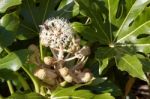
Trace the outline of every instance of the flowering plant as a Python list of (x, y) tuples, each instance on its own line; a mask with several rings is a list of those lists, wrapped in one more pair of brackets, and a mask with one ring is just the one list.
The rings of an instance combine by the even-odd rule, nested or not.
[(93, 99), (138, 98), (141, 96), (145, 98), (150, 96), (148, 87), (150, 78), (149, 76), (150, 68), (150, 37), (149, 33), (150, 15), (150, 0), (0, 0), (0, 86), (0, 98), (6, 97), (10, 99), (22, 99), (27, 98), (43, 99), (47, 98), (54, 99)]

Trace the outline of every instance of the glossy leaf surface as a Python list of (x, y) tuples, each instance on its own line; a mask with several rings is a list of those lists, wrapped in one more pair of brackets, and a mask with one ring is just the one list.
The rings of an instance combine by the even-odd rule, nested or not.
[(21, 4), (22, 0), (0, 0), (0, 13), (3, 13), (10, 7)]
[(18, 51), (9, 53), (8, 55), (1, 59), (0, 60), (0, 69), (8, 69), (13, 71), (17, 71), (25, 62), (27, 58), (27, 54), (28, 55), (26, 50), (20, 50)]

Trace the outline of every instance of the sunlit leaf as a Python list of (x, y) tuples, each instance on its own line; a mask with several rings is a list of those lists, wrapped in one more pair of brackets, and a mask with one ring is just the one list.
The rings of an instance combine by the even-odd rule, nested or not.
[(23, 63), (24, 64), (27, 58), (27, 50), (20, 50), (18, 51), (9, 53), (8, 55), (1, 59), (0, 60), (0, 69), (8, 69), (13, 71), (17, 71), (20, 67), (20, 65), (21, 67)]
[(66, 6), (68, 4), (74, 1), (72, 0), (61, 0), (61, 1), (57, 10), (59, 10)]
[(99, 60), (98, 59), (99, 63), (99, 74), (101, 75), (103, 71), (108, 65), (108, 63), (109, 59), (107, 58), (105, 59), (103, 59), (102, 62)]
[(21, 4), (21, 1), (23, 0), (0, 0), (0, 13), (3, 13), (10, 7)]
[(72, 13), (73, 16), (77, 16), (79, 13), (79, 7), (76, 3), (73, 8)]
[(110, 95), (112, 94), (108, 93), (104, 93), (104, 94), (97, 95), (92, 99), (114, 99), (116, 98)]
[(90, 90), (78, 90), (76, 91), (70, 96), (74, 99), (79, 98), (88, 99), (92, 99), (94, 96), (93, 92), (92, 94)]
[(12, 98), (19, 99), (47, 99), (45, 97), (40, 95), (40, 94), (32, 92), (33, 93), (23, 94), (15, 93), (10, 96), (7, 98), (5, 99), (14, 99)]
[(58, 88), (52, 93), (51, 98), (60, 97), (60, 98), (66, 96), (67, 97), (71, 96), (74, 92), (76, 88), (81, 87), (77, 85), (76, 86), (68, 87), (69, 88), (64, 88), (60, 87)]
[(19, 19), (19, 17), (16, 12), (12, 12), (14, 13), (5, 14), (0, 20), (1, 21), (0, 25), (6, 29), (6, 30), (11, 31), (16, 31), (16, 29), (17, 29), (20, 22)]
[[(71, 86), (73, 87), (63, 88), (59, 88), (54, 91), (51, 96), (51, 99), (56, 98), (67, 99), (71, 98), (72, 99), (96, 99), (96, 97), (98, 97), (100, 95), (104, 96), (101, 94), (99, 94), (97, 95), (93, 93), (89, 90), (85, 90), (81, 89), (79, 90), (75, 90), (79, 87), (81, 86)], [(111, 99), (111, 98), (107, 98), (110, 99)], [(107, 96), (109, 97), (109, 95)]]
[(135, 55), (131, 55), (133, 56), (126, 54), (124, 56), (120, 57), (116, 57), (117, 65), (118, 69), (120, 69), (122, 71), (127, 71), (131, 76), (139, 78), (143, 80), (147, 81), (147, 79), (142, 69), (142, 64), (141, 63)]

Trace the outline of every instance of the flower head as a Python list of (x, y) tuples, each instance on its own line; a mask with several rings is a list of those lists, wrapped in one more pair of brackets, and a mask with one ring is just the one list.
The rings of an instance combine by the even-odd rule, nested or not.
[(69, 23), (64, 19), (54, 18), (55, 19), (50, 19), (46, 20), (44, 24), (39, 26), (41, 27), (40, 40), (41, 44), (47, 47), (55, 48), (59, 48), (61, 45), (64, 49), (66, 47), (71, 40), (73, 36), (74, 33)]

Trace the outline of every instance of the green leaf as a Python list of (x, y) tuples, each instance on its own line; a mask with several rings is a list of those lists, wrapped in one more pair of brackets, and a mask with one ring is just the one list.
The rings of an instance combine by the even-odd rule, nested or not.
[(63, 97), (67, 97), (71, 96), (74, 92), (76, 88), (80, 87), (81, 86), (78, 85), (74, 86), (66, 88), (59, 87), (51, 94), (51, 98), (55, 98), (58, 97), (56, 98), (60, 97), (59, 98)]
[(120, 88), (115, 84), (109, 80), (105, 80), (104, 82), (99, 84), (100, 85), (94, 86), (93, 85), (90, 89), (94, 92), (98, 94), (101, 93), (111, 93), (111, 95), (116, 96), (121, 96), (122, 94), (122, 92)]
[(107, 58), (105, 59), (103, 59), (102, 62), (99, 60), (98, 59), (99, 65), (99, 74), (101, 75), (103, 71), (108, 65), (109, 59)]
[(145, 59), (140, 59), (141, 63), (142, 63), (144, 72), (150, 72), (150, 59), (147, 59), (143, 58)]
[(0, 13), (4, 13), (9, 7), (15, 6), (21, 4), (21, 1), (23, 0), (0, 0)]
[(146, 37), (138, 39), (136, 44), (135, 45), (138, 51), (141, 52), (150, 53), (150, 36), (149, 36), (147, 37)]
[(14, 13), (5, 14), (0, 20), (1, 21), (0, 26), (0, 46), (4, 48), (12, 44), (14, 40), (16, 35), (15, 32), (18, 28), (19, 22), (19, 18), (16, 13), (17, 12), (12, 12)]
[(119, 29), (115, 35), (116, 38), (117, 36), (117, 42), (121, 42), (126, 39), (131, 39), (131, 41), (133, 37), (137, 34), (142, 33), (147, 33), (145, 32), (149, 33), (149, 31), (147, 30), (150, 23), (149, 24), (150, 17), (149, 19), (150, 15), (149, 13), (148, 13), (150, 9), (150, 8), (147, 7), (147, 6), (150, 2), (149, 0), (142, 1), (138, 0), (136, 0), (134, 4), (133, 4), (131, 9), (129, 11), (121, 25)]
[(20, 50), (18, 51), (9, 53), (8, 55), (1, 59), (0, 60), (0, 69), (8, 69), (13, 71), (17, 71), (20, 67), (21, 66), (24, 64), (27, 58), (27, 50)]
[(61, 17), (67, 19), (69, 19), (73, 17), (73, 12), (72, 11), (74, 8), (75, 2), (74, 4), (73, 0), (68, 0), (68, 2), (66, 2), (65, 6), (61, 9), (56, 9), (58, 10), (51, 15), (51, 16), (56, 17), (56, 16)]
[[(102, 4), (102, 1), (94, 0), (95, 1), (87, 0), (76, 0), (76, 1), (80, 6), (80, 10), (83, 11), (84, 11), (84, 12), (87, 16), (91, 18), (92, 23), (90, 25), (91, 29), (95, 31), (94, 32), (90, 32), (89, 30), (89, 34), (90, 33), (93, 35), (97, 36), (99, 39), (97, 40), (106, 44), (109, 44), (107, 43), (111, 40), (108, 38), (110, 38), (108, 34), (108, 31), (106, 30), (109, 30), (104, 28), (109, 27), (104, 23), (105, 19), (104, 21), (101, 11), (102, 12), (101, 6), (103, 8), (104, 8), (103, 11), (105, 11), (105, 9), (103, 6), (105, 4)], [(88, 33), (87, 31), (86, 33)]]
[(6, 69), (0, 69), (0, 78), (7, 80), (13, 80), (17, 78), (17, 76), (13, 71)]
[[(92, 34), (95, 32), (94, 29), (90, 28), (90, 26), (89, 25), (85, 25), (81, 23), (77, 22), (74, 22), (71, 24), (73, 29), (77, 32), (81, 34), (85, 40), (88, 40), (90, 42), (94, 42), (99, 40), (100, 38), (101, 37), (97, 35), (100, 35), (98, 33)], [(103, 43), (102, 41), (101, 43)]]
[(19, 25), (20, 21), (19, 22), (19, 17), (16, 12), (12, 12), (14, 13), (5, 14), (0, 20), (1, 21), (0, 25), (6, 29), (6, 30), (11, 31), (16, 31)]
[(3, 50), (0, 46), (0, 54)]
[(59, 10), (63, 8), (68, 4), (74, 1), (72, 0), (61, 0), (60, 4), (59, 5), (58, 10)]
[(112, 94), (108, 93), (104, 93), (104, 94), (97, 95), (92, 99), (114, 99), (116, 98), (110, 95)]
[(71, 96), (71, 98), (76, 99), (76, 98), (81, 99), (92, 99), (94, 96), (95, 95), (88, 90), (78, 90), (74, 92)]
[(103, 59), (110, 58), (114, 57), (117, 53), (116, 54), (116, 49), (114, 48), (103, 47), (99, 47), (99, 49), (98, 47), (95, 53), (96, 57), (97, 58), (103, 60)]
[(79, 5), (75, 4), (73, 7), (72, 14), (73, 16), (77, 16), (79, 13)]
[[(150, 24), (150, 10), (149, 3), (150, 5), (150, 0), (128, 0), (130, 1), (124, 0), (92, 0), (77, 0), (75, 1), (79, 4), (80, 10), (85, 16), (90, 18), (90, 20), (87, 24), (89, 29), (87, 30), (94, 30), (92, 31), (86, 31), (87, 25), (79, 25), (80, 27), (75, 28), (75, 29), (80, 31), (77, 32), (84, 33), (83, 37), (91, 33), (92, 34), (91, 38), (95, 39), (95, 41), (99, 41), (101, 45), (100, 46), (97, 50), (95, 54), (97, 59), (103, 60), (103, 59), (116, 57), (116, 63), (119, 69), (123, 71), (127, 71), (131, 76), (140, 78), (141, 79), (147, 81), (147, 80), (142, 69), (142, 65), (138, 58), (135, 56), (137, 52), (141, 52), (145, 54), (148, 54), (150, 50), (150, 35), (149, 37), (150, 31), (149, 32)], [(141, 35), (145, 35), (144, 34), (148, 36), (141, 37)], [(88, 40), (92, 40), (94, 39), (90, 39), (90, 35), (88, 39)]]
[(71, 16), (72, 18), (72, 12), (69, 10), (72, 10), (74, 3), (72, 2), (68, 4), (65, 4), (62, 8), (57, 10), (58, 7), (56, 6), (59, 6), (60, 0), (23, 0), (22, 4), (20, 8), (20, 12), (21, 22), (19, 29), (17, 32), (17, 38), (21, 40), (24, 40), (35, 37), (36, 35), (37, 37), (39, 32), (41, 31), (39, 29), (39, 25), (43, 24), (46, 19), (55, 17), (59, 16), (60, 17), (68, 18), (68, 20)]
[[(79, 85), (80, 86), (77, 85), (75, 86), (74, 86), (66, 88), (59, 88), (57, 89), (52, 93), (50, 98), (52, 99), (55, 98), (68, 99), (72, 98), (70, 99), (97, 99), (94, 97), (99, 97), (99, 95), (94, 94), (89, 90), (85, 90), (83, 89), (77, 90), (78, 87), (82, 87)], [(108, 96), (109, 98), (109, 95)]]
[(147, 57), (143, 56), (145, 55), (137, 54), (137, 56), (141, 62), (142, 63), (144, 72), (150, 72), (150, 66), (149, 63), (150, 65), (150, 60), (148, 56)]
[(6, 28), (1, 27), (0, 28), (0, 47), (4, 48), (12, 44), (15, 38), (16, 37), (12, 34), (13, 33), (4, 29)]
[(142, 64), (141, 63), (135, 55), (132, 55), (132, 56), (128, 54), (123, 55), (125, 56), (120, 57), (116, 57), (117, 68), (121, 70), (122, 71), (127, 71), (131, 76), (136, 77), (145, 81), (148, 81), (142, 69)]
[(94, 79), (90, 85), (91, 86), (95, 86), (100, 84), (106, 81), (107, 79), (107, 77), (97, 77), (99, 78)]
[[(139, 0), (132, 0), (128, 1), (124, 0), (114, 0), (116, 1), (108, 0), (93, 0), (95, 1), (87, 0), (76, 0), (76, 1), (79, 5), (81, 13), (82, 11), (88, 17), (90, 17), (91, 21), (87, 24), (91, 25), (88, 27), (94, 31), (94, 32), (88, 31), (90, 32), (86, 31), (85, 32), (83, 37), (91, 33), (92, 33), (92, 35), (99, 37), (100, 38), (95, 38), (96, 41), (100, 41), (100, 43), (104, 44), (109, 45), (113, 44), (115, 48), (119, 43), (121, 48), (122, 47), (121, 45), (127, 46), (131, 46), (133, 45), (137, 50), (138, 51), (146, 53), (149, 53), (149, 48), (150, 44), (149, 41), (141, 43), (141, 41), (139, 41), (138, 36), (141, 34), (148, 34), (149, 36), (150, 17), (150, 8), (148, 5), (150, 2), (149, 0), (143, 0), (145, 1)], [(82, 28), (86, 28), (87, 27), (82, 25)], [(148, 37), (146, 38), (150, 39), (150, 37)], [(79, 32), (84, 32), (82, 31), (81, 31)], [(88, 40), (93, 40), (91, 39), (90, 39)], [(143, 46), (143, 50), (142, 48)]]
[(32, 92), (27, 94), (23, 94), (15, 93), (13, 94), (7, 98), (5, 99), (14, 99), (12, 98), (19, 99), (46, 99), (46, 98), (42, 96), (37, 93)]

